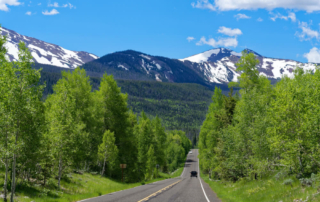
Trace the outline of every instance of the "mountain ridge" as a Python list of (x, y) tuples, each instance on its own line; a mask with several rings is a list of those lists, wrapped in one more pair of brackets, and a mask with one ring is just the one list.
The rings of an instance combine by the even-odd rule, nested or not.
[(9, 52), (6, 55), (9, 61), (14, 61), (18, 60), (18, 42), (23, 41), (29, 49), (36, 63), (66, 68), (75, 68), (85, 63), (99, 58), (99, 57), (91, 53), (83, 51), (74, 51), (68, 50), (60, 46), (50, 43), (31, 37), (20, 34), (12, 30), (2, 27), (0, 29), (1, 35), (7, 35), (7, 41), (5, 45)]
[[(240, 60), (241, 54), (233, 50), (221, 47), (208, 50), (198, 54), (193, 55), (183, 59), (175, 59), (159, 56), (155, 56), (138, 51), (132, 50), (118, 51), (113, 53), (107, 54), (100, 58), (98, 56), (82, 51), (71, 51), (57, 45), (49, 43), (30, 37), (19, 34), (17, 32), (1, 27), (2, 35), (8, 35), (8, 40), (6, 44), (8, 51), (7, 57), (12, 61), (18, 60), (18, 45), (19, 41), (25, 42), (37, 64), (49, 65), (69, 69), (73, 69), (79, 66), (87, 70), (92, 75), (100, 77), (106, 72), (109, 74), (113, 74), (116, 79), (137, 80), (179, 83), (195, 83), (212, 87), (218, 84), (226, 85), (230, 82), (237, 82), (241, 72), (237, 71), (236, 63)], [(300, 66), (306, 70), (315, 70), (315, 64), (311, 63), (303, 63), (292, 60), (266, 57), (250, 49), (244, 49), (250, 52), (254, 53), (259, 61), (258, 69), (261, 75), (264, 75), (270, 79), (280, 79), (285, 75), (292, 77), (296, 66)]]

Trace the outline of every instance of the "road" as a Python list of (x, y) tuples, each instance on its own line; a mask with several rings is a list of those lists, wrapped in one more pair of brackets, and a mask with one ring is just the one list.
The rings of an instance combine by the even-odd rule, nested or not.
[(156, 182), (151, 184), (144, 185), (130, 189), (117, 192), (90, 199), (83, 200), (80, 202), (146, 202), (144, 201), (153, 202), (220, 202), (216, 195), (209, 186), (209, 185), (199, 178), (194, 177), (190, 177), (190, 171), (197, 171), (199, 176), (198, 155), (198, 150), (192, 150), (192, 154), (188, 154), (183, 173), (180, 177)]

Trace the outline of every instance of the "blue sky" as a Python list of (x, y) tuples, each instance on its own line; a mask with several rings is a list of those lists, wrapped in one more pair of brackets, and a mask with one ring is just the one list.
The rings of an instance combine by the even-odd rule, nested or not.
[(246, 48), (251, 49), (267, 57), (291, 59), (306, 62), (320, 62), (320, 1), (316, 0), (172, 0), (99, 0), (92, 1), (84, 0), (26, 1), (22, 0), (0, 0), (0, 22), (3, 27), (13, 30), (21, 34), (59, 45), (65, 48), (78, 51), (82, 50), (101, 56), (114, 52), (131, 49), (143, 52), (152, 55), (157, 55), (172, 58), (184, 58), (217, 47), (225, 47), (239, 52)]

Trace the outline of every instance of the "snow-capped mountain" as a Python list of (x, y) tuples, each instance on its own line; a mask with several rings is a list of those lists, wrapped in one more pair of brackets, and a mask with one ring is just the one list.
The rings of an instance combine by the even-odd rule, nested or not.
[(57, 45), (48, 43), (34, 38), (18, 34), (17, 32), (2, 27), (0, 31), (1, 31), (1, 35), (7, 35), (7, 42), (5, 45), (8, 51), (7, 56), (10, 61), (16, 61), (18, 58), (18, 45), (20, 41), (24, 42), (30, 50), (35, 62), (37, 63), (49, 65), (66, 68), (75, 68), (93, 60), (100, 58), (93, 54), (81, 51), (71, 51), (63, 48)]
[[(71, 69), (81, 66), (87, 70), (94, 76), (100, 76), (104, 73), (113, 74), (115, 78), (120, 79), (143, 80), (153, 80), (161, 82), (196, 83), (207, 86), (212, 86), (218, 84), (226, 84), (232, 81), (236, 81), (241, 72), (237, 71), (236, 63), (240, 60), (241, 54), (229, 49), (223, 48), (214, 49), (179, 60), (156, 56), (131, 50), (108, 54), (100, 58), (98, 56), (85, 52), (70, 51), (59, 46), (42, 41), (34, 38), (21, 35), (11, 30), (1, 28), (1, 34), (7, 36), (7, 41), (6, 46), (8, 50), (7, 56), (11, 62), (18, 59), (18, 43), (21, 41), (25, 42), (30, 51), (36, 63)], [(245, 51), (254, 53), (260, 62), (258, 69), (261, 74), (266, 76), (271, 79), (278, 79), (285, 75), (292, 77), (294, 69), (299, 66), (306, 70), (315, 70), (315, 64), (307, 63), (302, 63), (292, 60), (268, 58), (248, 49)]]
[[(241, 56), (241, 54), (228, 49), (222, 48), (217, 49), (213, 49), (181, 60), (186, 66), (188, 66), (196, 71), (201, 72), (206, 80), (212, 83), (227, 83), (233, 81), (237, 81), (237, 77), (242, 73), (236, 71), (237, 68), (235, 64), (237, 63)], [(296, 61), (283, 59), (278, 59), (265, 57), (251, 50), (246, 49), (247, 52), (255, 54), (260, 63), (258, 67), (260, 74), (272, 79), (279, 79), (286, 75), (293, 78), (293, 71), (297, 66), (301, 67), (305, 70), (315, 70), (315, 64), (309, 63), (301, 63)]]
[(144, 80), (153, 80), (161, 82), (191, 83), (196, 83), (206, 85), (207, 82), (204, 82), (203, 75), (199, 74), (185, 65), (180, 61), (176, 59), (171, 59), (157, 56), (153, 56), (143, 53), (131, 50), (116, 52), (104, 56), (96, 60), (86, 63), (81, 67), (88, 71), (93, 72), (100, 73), (99, 77), (106, 72), (113, 75), (117, 79)]
[[(96, 60), (89, 62), (82, 66), (82, 67), (91, 72), (97, 72), (101, 74), (105, 72), (109, 74), (113, 74), (115, 78), (120, 79), (143, 80), (153, 80), (161, 82), (192, 83), (196, 83), (207, 86), (213, 86), (217, 84), (226, 84), (232, 81), (236, 82), (241, 73), (237, 69), (236, 64), (239, 60), (242, 54), (225, 48), (217, 48), (195, 55), (180, 60), (150, 55), (132, 50), (117, 52), (106, 55)], [(299, 66), (306, 70), (315, 70), (315, 64), (307, 63), (301, 63), (296, 61), (283, 59), (277, 59), (265, 57), (251, 50), (247, 49), (246, 51), (255, 54), (260, 63), (257, 68), (261, 74), (266, 76), (271, 79), (281, 79), (285, 74), (293, 78), (293, 72), (296, 67)]]

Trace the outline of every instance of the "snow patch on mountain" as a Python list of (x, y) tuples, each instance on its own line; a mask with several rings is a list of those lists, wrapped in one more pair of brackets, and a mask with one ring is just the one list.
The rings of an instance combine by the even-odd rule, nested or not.
[(148, 56), (141, 54), (140, 56), (148, 60), (150, 60), (152, 59)]
[(119, 64), (118, 67), (121, 68), (122, 68), (128, 71), (130, 69), (127, 68), (123, 65)]
[(182, 59), (180, 60), (183, 61), (187, 60), (189, 61), (197, 63), (206, 62), (207, 62), (209, 57), (213, 54), (218, 54), (220, 51), (220, 49), (214, 49), (207, 51), (200, 54), (194, 55), (190, 57)]

